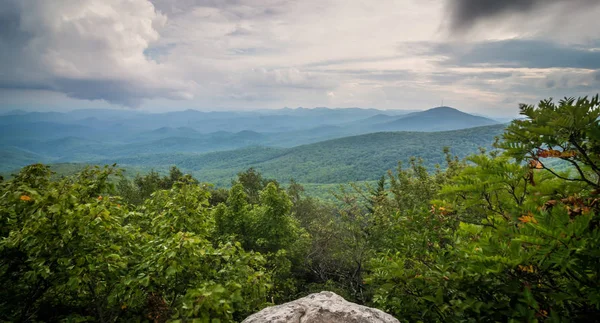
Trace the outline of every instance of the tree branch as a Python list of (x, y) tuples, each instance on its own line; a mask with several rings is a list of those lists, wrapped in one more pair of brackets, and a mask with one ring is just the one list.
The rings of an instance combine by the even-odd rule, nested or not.
[(569, 158), (561, 157), (561, 159), (566, 161), (570, 163), (575, 167), (581, 178), (581, 180), (582, 180), (591, 185), (595, 187), (599, 187), (599, 185), (594, 183), (588, 179), (586, 177), (583, 171), (577, 163)]
[(600, 169), (590, 158), (585, 151), (573, 138), (569, 138), (569, 142), (576, 147), (579, 152), (584, 158), (588, 163), (593, 170), (600, 176)]
[(536, 159), (539, 162), (543, 169), (547, 170), (548, 171), (557, 178), (569, 181), (574, 181), (585, 182), (589, 184), (595, 186), (593, 187), (597, 187), (599, 186), (590, 181), (585, 178), (569, 178), (558, 174), (551, 169), (547, 167), (540, 161)]

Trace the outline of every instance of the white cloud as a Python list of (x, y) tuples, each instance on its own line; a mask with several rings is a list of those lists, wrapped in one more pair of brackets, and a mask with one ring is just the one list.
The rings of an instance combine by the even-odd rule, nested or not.
[(74, 0), (52, 1), (21, 0), (15, 3), (19, 21), (19, 31), (24, 40), (20, 42), (21, 46), (8, 49), (12, 55), (19, 55), (13, 59), (15, 64), (5, 67), (10, 71), (2, 75), (4, 84), (19, 79), (24, 88), (28, 86), (53, 90), (65, 93), (72, 97), (91, 100), (100, 99), (119, 104), (136, 105), (146, 98), (158, 97), (179, 98), (191, 98), (194, 83), (188, 80), (182, 80), (172, 73), (170, 66), (157, 63), (144, 55), (144, 51), (153, 43), (157, 42), (160, 37), (158, 30), (166, 24), (167, 18), (155, 10), (151, 2), (143, 0), (122, 1), (118, 0)]
[[(518, 108), (505, 99), (509, 96), (528, 98), (551, 93), (559, 87), (547, 87), (544, 81), (529, 83), (523, 70), (513, 69), (512, 77), (500, 77), (490, 68), (459, 68), (442, 64), (441, 58), (431, 53), (423, 54), (419, 44), (456, 41), (445, 28), (448, 15), (444, 1), (434, 0), (346, 0), (102, 0), (70, 0), (54, 1), (32, 0), (11, 0), (4, 15), (0, 7), (0, 26), (18, 26), (0, 32), (0, 88), (49, 90), (86, 100), (101, 100), (122, 105), (141, 105), (144, 109), (217, 108), (278, 108), (286, 106), (353, 106), (422, 109), (437, 105), (442, 99), (458, 108), (475, 111), (492, 108), (512, 113)], [(596, 10), (579, 10), (568, 13), (570, 24), (559, 23), (561, 13), (555, 6), (540, 9), (535, 16), (504, 17), (502, 21), (481, 21), (467, 36), (458, 39), (466, 46), (473, 42), (511, 37), (537, 39), (553, 42), (588, 44), (598, 40)], [(439, 73), (456, 76), (440, 82)], [(476, 73), (490, 73), (490, 78), (481, 79)], [(528, 84), (521, 90), (515, 89), (518, 84)], [(3, 17), (11, 17), (7, 23), (2, 23)]]

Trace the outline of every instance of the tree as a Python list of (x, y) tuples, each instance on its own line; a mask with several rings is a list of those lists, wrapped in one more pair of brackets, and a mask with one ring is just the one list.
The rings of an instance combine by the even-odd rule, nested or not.
[[(596, 195), (598, 174), (595, 170), (598, 142), (598, 102), (596, 98), (564, 99), (556, 106), (549, 100), (542, 101), (537, 107), (522, 105), (522, 113), (527, 119), (512, 121), (498, 146), (505, 150), (468, 157), (469, 164), (446, 184), (432, 202), (431, 211), (417, 213), (395, 230), (399, 243), (373, 262), (373, 272), (369, 279), (376, 289), (374, 301), (377, 305), (407, 319), (433, 321), (498, 321), (505, 320), (528, 321), (546, 320), (555, 321), (594, 321), (600, 309), (600, 287), (598, 280), (600, 254), (596, 250), (600, 240), (598, 199)], [(552, 169), (545, 159), (553, 157), (561, 161), (562, 172)]]
[(140, 205), (155, 192), (160, 189), (167, 190), (172, 188), (175, 183), (183, 181), (198, 183), (190, 174), (184, 174), (176, 166), (172, 166), (169, 171), (169, 175), (161, 178), (159, 173), (153, 170), (145, 175), (136, 174), (135, 178), (131, 181), (123, 176), (117, 184), (117, 190), (120, 196), (127, 202), (134, 205)]
[(176, 166), (172, 166), (169, 171), (169, 175), (164, 177), (163, 178), (160, 185), (162, 189), (170, 189), (176, 183), (180, 181), (184, 178), (184, 174)]
[(226, 321), (238, 320), (264, 305), (270, 285), (270, 276), (264, 268), (265, 258), (257, 253), (244, 251), (238, 243), (216, 241), (214, 234), (214, 220), (208, 206), (209, 193), (190, 178), (183, 177), (168, 190), (159, 190), (133, 211), (113, 193), (112, 179), (120, 173), (113, 167), (89, 168), (73, 176), (52, 181), (49, 167), (41, 165), (33, 165), (23, 169), (15, 178), (0, 184), (0, 279), (3, 287), (0, 291), (0, 321), (97, 321), (102, 322), (151, 320), (163, 322), (169, 319), (197, 318), (204, 323), (214, 319)]
[(251, 206), (247, 201), (247, 196), (241, 184), (236, 184), (230, 189), (226, 203), (219, 204), (213, 211), (216, 224), (217, 235), (222, 239), (228, 240), (233, 239), (239, 241), (246, 250), (251, 250), (254, 245), (255, 236), (253, 231), (254, 227), (253, 220), (251, 216)]
[(172, 316), (180, 318), (199, 317), (206, 320), (213, 319), (231, 320), (249, 314), (264, 302), (270, 279), (263, 271), (264, 259), (258, 254), (245, 252), (240, 244), (228, 242), (217, 242), (214, 236), (215, 224), (213, 216), (208, 208), (209, 192), (190, 180), (176, 182), (171, 190), (158, 190), (139, 210), (144, 212), (143, 221), (148, 225), (143, 226), (150, 238), (144, 245), (142, 251), (146, 256), (136, 269), (156, 305), (150, 310), (154, 319), (165, 319)]
[[(541, 101), (538, 106), (521, 104), (520, 109), (525, 119), (513, 121), (503, 136), (504, 140), (498, 147), (506, 150), (507, 155), (521, 161), (528, 160), (534, 168), (541, 168), (564, 180), (582, 182), (596, 189), (600, 188), (600, 128), (599, 124), (600, 114), (600, 100), (598, 95), (591, 98), (585, 97), (577, 99), (573, 98), (566, 98), (559, 101), (558, 105), (550, 99)], [(554, 171), (547, 161), (549, 157), (563, 161), (562, 165), (568, 166), (572, 172), (566, 174)]]
[(221, 241), (239, 241), (245, 250), (259, 252), (267, 257), (266, 268), (272, 273), (274, 287), (272, 296), (277, 300), (290, 300), (291, 295), (302, 286), (297, 277), (302, 275), (303, 262), (306, 251), (308, 237), (299, 225), (298, 221), (292, 216), (291, 211), (292, 204), (286, 192), (278, 187), (275, 183), (269, 182), (258, 194), (259, 198), (256, 203), (249, 203), (245, 187), (238, 183), (233, 186), (229, 192), (227, 202), (219, 205), (213, 211), (216, 222), (216, 230)]
[(274, 183), (278, 187), (277, 181), (271, 179), (267, 179), (263, 178), (262, 174), (258, 171), (252, 167), (249, 167), (246, 171), (237, 173), (237, 179), (231, 183), (234, 185), (239, 183), (243, 186), (247, 196), (249, 203), (253, 204), (257, 204), (259, 201), (259, 193), (270, 183)]
[(55, 320), (94, 317), (101, 322), (113, 321), (125, 314), (122, 308), (123, 304), (140, 305), (136, 295), (136, 284), (123, 284), (123, 278), (127, 277), (134, 258), (131, 246), (136, 233), (123, 223), (127, 210), (120, 206), (118, 199), (106, 194), (111, 191), (110, 176), (117, 172), (114, 168), (93, 168), (85, 170), (73, 178), (64, 178), (59, 181), (51, 181), (49, 167), (40, 165), (33, 165), (25, 168), (13, 179), (2, 184), (1, 191), (0, 214), (4, 225), (2, 230), (0, 272), (3, 283), (0, 306), (1, 319), (10, 321)]

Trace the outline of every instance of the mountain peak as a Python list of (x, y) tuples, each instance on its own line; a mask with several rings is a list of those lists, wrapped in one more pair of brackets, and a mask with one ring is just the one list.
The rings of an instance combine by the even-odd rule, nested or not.
[(454, 130), (496, 124), (496, 121), (482, 117), (473, 115), (448, 106), (439, 106), (424, 111), (412, 113), (393, 121), (385, 123), (379, 126), (380, 129), (390, 131), (441, 131)]
[(439, 107), (434, 107), (430, 109), (424, 111), (452, 111), (463, 112), (459, 110), (458, 109), (447, 106), (437, 106)]
[(415, 113), (412, 115), (418, 115), (416, 114), (425, 115), (452, 116), (472, 116), (472, 115), (466, 112), (447, 106), (438, 106), (440, 107), (436, 107), (420, 112)]

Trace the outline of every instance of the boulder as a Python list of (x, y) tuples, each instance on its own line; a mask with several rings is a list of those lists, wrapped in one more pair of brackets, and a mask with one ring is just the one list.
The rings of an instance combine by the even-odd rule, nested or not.
[(364, 306), (349, 302), (333, 292), (323, 291), (323, 292), (312, 294), (294, 301), (279, 305), (266, 308), (246, 318), (242, 323), (263, 323), (267, 322), (278, 323), (379, 323), (399, 323), (399, 321), (390, 315), (380, 310)]

